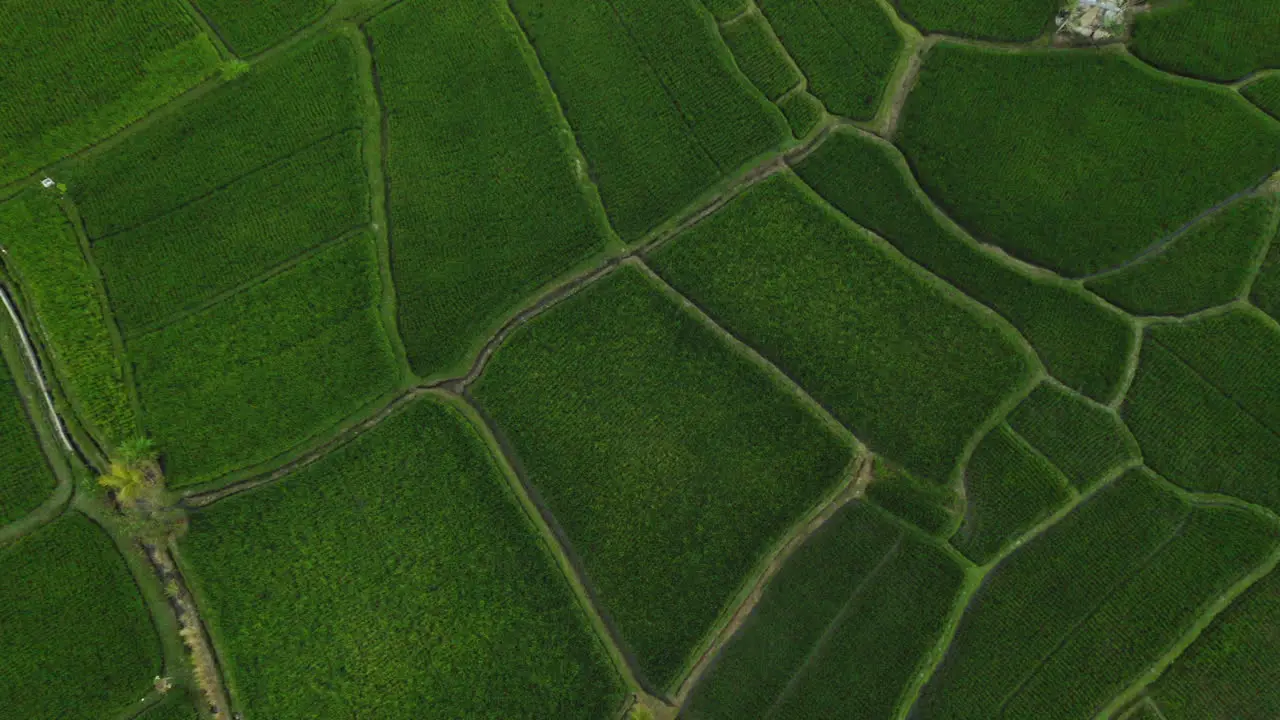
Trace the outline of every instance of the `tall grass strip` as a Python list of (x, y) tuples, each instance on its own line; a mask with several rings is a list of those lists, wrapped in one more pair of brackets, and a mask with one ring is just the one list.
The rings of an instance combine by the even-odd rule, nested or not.
[(947, 478), (973, 433), (1033, 370), (1032, 361), (1004, 330), (861, 229), (845, 223), (792, 175), (777, 175), (752, 187), (715, 214), (658, 249), (651, 259), (655, 270), (737, 337), (745, 341), (794, 379), (876, 452), (927, 478)]
[(819, 99), (832, 113), (856, 120), (869, 120), (874, 116), (886, 93), (890, 76), (906, 43), (878, 0), (759, 0), (757, 4), (790, 55), (808, 79), (808, 91)]
[(1060, 280), (1033, 275), (980, 247), (938, 212), (913, 179), (904, 159), (892, 145), (852, 129), (837, 130), (796, 168), (796, 173), (825, 199), (851, 219), (887, 239), (902, 253), (1001, 315), (1023, 334), (1053, 376), (1094, 399), (1108, 400), (1122, 381), (1135, 335), (1129, 319)]
[(512, 0), (511, 6), (538, 55), (586, 158), (612, 224), (624, 241), (634, 241), (693, 201), (722, 177), (780, 144), (786, 135), (784, 119), (737, 70), (710, 17), (696, 0), (613, 0), (585, 3), (565, 3), (554, 0)]
[(24, 296), (30, 300), (40, 331), (61, 384), (66, 389), (77, 412), (109, 444), (137, 433), (137, 420), (127, 389), (123, 365), (112, 339), (112, 320), (101, 292), (96, 273), (89, 263), (73, 228), (54, 196), (32, 192), (0, 205), (0, 241), (7, 267), (21, 284)]
[(121, 715), (151, 689), (153, 679), (162, 669), (162, 654), (158, 637), (126, 563), (103, 530), (79, 513), (71, 513), (0, 550), (0, 628), (0, 706), (8, 717), (30, 719), (86, 717), (107, 718)]
[(518, 328), (495, 353), (474, 387), (475, 397), (508, 438), (530, 484), (562, 526), (603, 605), (654, 687), (668, 687), (762, 554), (842, 477), (853, 450), (772, 376), (741, 355), (635, 269), (625, 265)]
[(468, 360), (476, 346), (530, 295), (605, 246), (609, 231), (595, 195), (584, 192), (586, 174), (550, 91), (537, 77), (538, 69), (503, 1), (456, 3), (443, 0), (411, 0), (382, 13), (366, 26), (372, 38), (380, 87), (387, 107), (392, 261), (400, 328), (413, 369), (420, 377), (447, 371)]
[(1239, 295), (1249, 279), (1256, 258), (1275, 230), (1277, 195), (1245, 197), (1199, 223), (1160, 251), (1118, 271), (1086, 282), (1086, 287), (1120, 308), (1139, 315), (1184, 315), (1229, 302)]
[(1019, 258), (1075, 277), (1096, 273), (1131, 260), (1223, 200), (1257, 185), (1280, 165), (1280, 125), (1257, 111), (1230, 89), (1172, 79), (1123, 54), (1050, 50), (1008, 53), (941, 42), (929, 52), (903, 111), (897, 139), (926, 191), (980, 241), (998, 245)]
[(166, 474), (174, 486), (199, 482), (274, 457), (345, 418), (392, 388), (398, 378), (393, 356), (379, 319), (379, 274), (370, 238), (364, 234), (330, 247), (285, 272), (155, 331), (127, 341), (147, 427), (164, 454)]
[(1075, 488), (1081, 492), (1089, 490), (1117, 468), (1136, 461), (1142, 456), (1137, 442), (1114, 411), (1091, 402), (1055, 383), (1045, 381), (1038, 386), (1008, 415), (1007, 424), (1018, 434), (1062, 471)]
[(21, 178), (120, 129), (195, 86), (215, 72), (219, 55), (208, 37), (201, 34), (180, 3), (169, 0), (132, 0), (127, 3), (94, 3), (86, 5), (68, 0), (7, 0), (0, 8), (0, 46), (6, 49), (0, 64), (0, 76), (5, 79), (4, 93), (0, 93), (0, 185)]

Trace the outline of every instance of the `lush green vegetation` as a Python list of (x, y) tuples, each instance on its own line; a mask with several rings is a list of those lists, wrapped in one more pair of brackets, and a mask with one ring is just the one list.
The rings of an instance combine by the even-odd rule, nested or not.
[(200, 714), (187, 694), (173, 689), (167, 695), (164, 701), (141, 715), (141, 720), (201, 720)]
[(1129, 48), (1134, 54), (1158, 67), (1172, 72), (1219, 81), (1235, 80), (1257, 70), (1280, 67), (1280, 45), (1275, 42), (1280, 33), (1280, 14), (1271, 0), (1188, 0), (1157, 8), (1135, 16)]
[(70, 223), (53, 196), (32, 191), (0, 206), (0, 246), (4, 246), (6, 266), (13, 272), (31, 306), (60, 379), (80, 415), (110, 443), (136, 433), (137, 421), (126, 387), (124, 369), (113, 344), (110, 317), (95, 274)]
[[(20, 518), (40, 505), (48, 496), (56, 482), (49, 463), (44, 456), (37, 434), (7, 364), (0, 357), (0, 438), (4, 438), (0, 446), (0, 526)], [(9, 323), (7, 315), (0, 322)]]
[(326, 429), (390, 389), (398, 378), (394, 360), (379, 317), (379, 271), (371, 239), (362, 235), (330, 247), (285, 272), (155, 331), (129, 340), (127, 349), (133, 362), (146, 425), (165, 455), (165, 471), (174, 486), (196, 482), (269, 458)]
[(411, 0), (381, 14), (367, 26), (373, 39), (382, 91), (388, 110), (392, 258), (401, 333), (414, 371), (423, 376), (447, 370), (467, 358), (479, 342), (536, 290), (604, 246), (608, 231), (594, 198), (583, 194), (584, 169), (572, 153), (572, 136), (561, 127), (554, 97), (538, 80), (505, 4), (499, 0), (465, 3), (442, 0)]
[(1273, 571), (1252, 586), (1230, 606), (1217, 616), (1197, 639), (1164, 673), (1150, 689), (1166, 720), (1200, 720), (1207, 718), (1280, 717), (1280, 621), (1280, 574)]
[(1171, 79), (1122, 54), (1052, 50), (1011, 53), (940, 43), (930, 51), (903, 112), (897, 139), (925, 189), (979, 240), (996, 244), (1018, 257), (1074, 276), (1116, 267), (1222, 200), (1261, 181), (1280, 165), (1280, 125), (1254, 110), (1231, 90)]
[(940, 538), (949, 538), (955, 531), (960, 521), (960, 507), (962, 503), (953, 485), (919, 478), (898, 465), (877, 455), (874, 461), (874, 478), (866, 490), (866, 497), (880, 507), (930, 534)]
[(1051, 29), (1051, 22), (1061, 3), (1056, 0), (1000, 0), (989, 2), (953, 2), (949, 0), (895, 0), (905, 18), (924, 32), (1009, 41), (1025, 41), (1034, 39)]
[(1244, 198), (1196, 224), (1166, 247), (1134, 264), (1087, 282), (1086, 287), (1118, 306), (1133, 313), (1145, 315), (1182, 315), (1229, 302), (1238, 296), (1248, 281), (1259, 253), (1275, 231), (1277, 195), (1263, 195)]
[(802, 82), (804, 78), (788, 57), (767, 21), (756, 11), (741, 19), (721, 28), (721, 35), (733, 54), (735, 61), (749, 79), (771, 100), (775, 100)]
[(1007, 334), (866, 233), (841, 221), (791, 175), (778, 175), (752, 187), (715, 214), (659, 249), (652, 258), (656, 270), (736, 335), (762, 353), (803, 386), (876, 451), (927, 478), (947, 478), (968, 439), (1003, 400), (1030, 372), (1030, 360)]
[(1267, 253), (1257, 271), (1250, 292), (1249, 300), (1257, 307), (1275, 319), (1280, 320), (1280, 243), (1275, 239), (1280, 237), (1280, 229), (1272, 240)]
[(925, 688), (916, 709), (917, 717), (982, 718), (1089, 718), (1170, 648), (1220, 594), (1250, 571), (1275, 547), (1277, 533), (1259, 514), (1223, 506), (1190, 507), (1149, 474), (1135, 470), (1084, 503), (1076, 511), (1018, 551), (988, 576), (971, 602), (945, 658)]
[(357, 132), (341, 133), (237, 180), (231, 184), (135, 228), (94, 242), (92, 252), (101, 267), (113, 309), (125, 335), (150, 329), (187, 312), (323, 242), (369, 222), (369, 195)]
[(760, 603), (723, 650), (690, 699), (686, 715), (693, 720), (756, 717), (816, 718), (827, 717), (880, 719), (893, 716), (906, 687), (919, 670), (923, 657), (936, 643), (965, 576), (957, 561), (934, 543), (898, 527), (869, 505), (859, 503), (842, 509), (797, 550), (768, 585)]
[(225, 500), (192, 516), (190, 535), (181, 544), (183, 558), (222, 649), (233, 693), (250, 718), (375, 717), (379, 718), (542, 717), (594, 719), (604, 717), (621, 702), (621, 684), (562, 575), (506, 485), (489, 449), (459, 411), (437, 400), (418, 400), (364, 435), (276, 484)]
[(850, 460), (851, 449), (773, 378), (738, 353), (635, 269), (625, 266), (518, 329), (494, 355), (473, 392), (510, 439), (529, 478), (565, 530), (602, 601), (650, 679), (658, 688), (672, 683), (689, 654), (767, 548), (835, 483)]
[(635, 240), (683, 208), (719, 178), (779, 144), (786, 134), (784, 119), (734, 67), (732, 56), (695, 0), (615, 0), (611, 2), (567, 3), (556, 0), (512, 0), (511, 6), (533, 44), (586, 157), (613, 225), (625, 241)]
[(1056, 467), (1005, 424), (996, 427), (980, 442), (965, 468), (966, 508), (964, 520), (951, 540), (954, 546), (977, 564), (984, 564), (1071, 499), (1072, 493), (1068, 481)]
[(1239, 91), (1249, 100), (1273, 117), (1280, 121), (1280, 73), (1272, 73), (1260, 77), (1243, 86)]
[(273, 0), (269, 2), (245, 2), (241, 0), (197, 0), (196, 4), (207, 16), (211, 24), (234, 52), (241, 56), (249, 55), (265, 49), (284, 39), (319, 17), (333, 4), (334, 0)]
[(723, 21), (728, 20), (739, 15), (748, 9), (748, 0), (701, 0), (703, 5), (719, 20)]
[(150, 689), (153, 677), (161, 671), (161, 647), (147, 611), (124, 561), (107, 535), (88, 518), (73, 512), (0, 550), (0, 629), (0, 704), (6, 716), (35, 720), (90, 717), (107, 719), (122, 713)]
[(1224, 493), (1280, 511), (1280, 489), (1274, 481), (1280, 464), (1280, 447), (1275, 438), (1280, 429), (1280, 386), (1275, 381), (1274, 357), (1280, 356), (1280, 339), (1271, 322), (1255, 311), (1237, 310), (1182, 324), (1154, 325), (1147, 332), (1137, 373), (1122, 413), (1141, 446), (1146, 464), (1175, 483), (1193, 490)]
[(258, 169), (289, 156), (325, 138), (361, 126), (360, 103), (353, 46), (345, 37), (327, 36), (263, 63), (206, 95), (181, 112), (171, 114), (122, 139), (110, 149), (85, 159), (69, 172), (68, 188), (81, 210), (89, 237), (97, 238), (132, 227), (214, 191)]
[(759, 0), (757, 4), (788, 52), (808, 79), (808, 90), (833, 113), (855, 119), (866, 120), (874, 116), (886, 92), (890, 75), (906, 44), (877, 0)]
[(1121, 382), (1134, 339), (1132, 324), (1124, 315), (1096, 302), (1077, 288), (1055, 280), (1033, 276), (971, 242), (939, 214), (913, 180), (901, 154), (889, 144), (854, 130), (837, 130), (797, 167), (796, 173), (837, 209), (859, 224), (885, 238), (901, 252), (1009, 320), (1033, 346), (1051, 374), (1068, 385), (1096, 399), (1108, 400)]
[(1052, 382), (1042, 382), (1008, 416), (1007, 421), (1010, 427), (1062, 471), (1077, 489), (1083, 491), (1094, 486), (1124, 464), (1136, 461), (1140, 456), (1139, 445), (1114, 411), (1094, 403)]
[(0, 77), (5, 77), (4, 92), (0, 94), (0, 184), (18, 179), (121, 128), (182, 93), (213, 73), (219, 56), (208, 38), (201, 34), (180, 3), (169, 0), (131, 0), (127, 3), (81, 3), (70, 0), (6, 0), (0, 8), (0, 46), (6, 50), (0, 60)]
[(778, 106), (786, 118), (792, 130), (792, 134), (798, 139), (806, 138), (825, 119), (826, 113), (825, 108), (819, 100), (806, 91), (797, 91), (779, 100)]

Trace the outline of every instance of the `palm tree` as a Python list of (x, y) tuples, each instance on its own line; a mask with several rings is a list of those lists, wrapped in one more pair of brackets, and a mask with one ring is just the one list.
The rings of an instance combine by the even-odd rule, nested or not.
[(99, 477), (98, 483), (113, 490), (117, 500), (124, 508), (134, 508), (141, 501), (153, 501), (161, 487), (159, 468), (156, 464), (158, 454), (155, 450), (153, 441), (145, 437), (136, 437), (121, 443), (112, 455), (108, 473)]

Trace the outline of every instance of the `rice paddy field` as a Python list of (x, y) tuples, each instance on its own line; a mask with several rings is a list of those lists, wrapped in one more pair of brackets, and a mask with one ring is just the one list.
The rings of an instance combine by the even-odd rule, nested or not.
[(1054, 0), (279, 0), (10, 1), (0, 4), (0, 695), (0, 720), (554, 720), (1275, 720), (1280, 710), (1280, 92), (1278, 0), (1183, 0), (1146, 6)]

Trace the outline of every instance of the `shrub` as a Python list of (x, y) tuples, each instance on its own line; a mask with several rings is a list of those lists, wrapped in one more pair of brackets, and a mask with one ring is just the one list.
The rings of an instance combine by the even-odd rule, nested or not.
[(1031, 361), (1005, 331), (868, 234), (843, 222), (791, 175), (777, 175), (751, 187), (713, 215), (658, 249), (651, 260), (658, 272), (735, 335), (762, 353), (802, 386), (875, 451), (926, 478), (947, 478), (969, 438), (994, 410), (1031, 373)]
[(1017, 257), (1074, 276), (1096, 273), (1125, 262), (1225, 198), (1257, 184), (1280, 165), (1280, 125), (1253, 110), (1231, 90), (1171, 79), (1122, 54), (1050, 50), (1011, 53), (940, 43), (931, 50), (904, 108), (897, 139), (926, 191), (979, 240), (998, 245)]
[(508, 437), (532, 485), (561, 524), (605, 608), (655, 687), (668, 687), (760, 557), (838, 480), (853, 451), (775, 379), (741, 355), (633, 268), (625, 266), (517, 329), (494, 355), (474, 388), (475, 396)]

